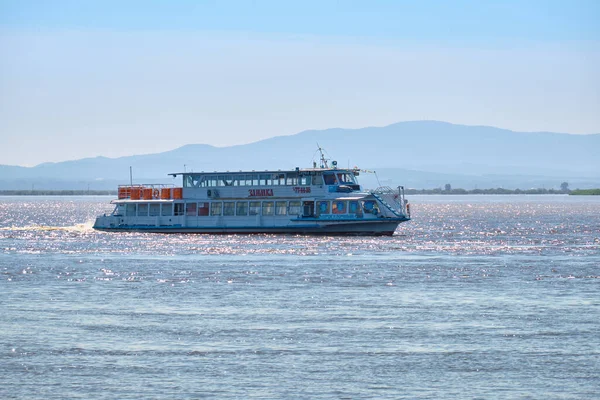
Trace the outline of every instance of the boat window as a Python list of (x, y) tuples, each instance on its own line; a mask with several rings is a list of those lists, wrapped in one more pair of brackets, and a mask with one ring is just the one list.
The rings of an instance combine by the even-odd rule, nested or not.
[(337, 200), (332, 202), (332, 210), (333, 214), (345, 214), (347, 209), (345, 201), (341, 201)]
[(122, 205), (116, 205), (111, 215), (116, 216), (121, 216), (122, 214)]
[(349, 204), (348, 212), (353, 214), (358, 212), (359, 208), (358, 207), (358, 201), (350, 201)]
[(289, 214), (292, 215), (297, 215), (301, 213), (301, 202), (299, 201), (290, 201), (289, 204)]
[(274, 214), (274, 203), (271, 201), (266, 201), (262, 203), (262, 215), (266, 215), (265, 216)]
[(230, 175), (219, 175), (218, 178), (218, 186), (231, 186), (232, 184), (232, 176)]
[(287, 202), (285, 201), (278, 201), (276, 202), (275, 203), (275, 215), (286, 215), (287, 207)]
[(252, 184), (254, 186), (258, 186), (259, 184), (259, 176), (257, 174), (253, 174), (252, 176), (251, 174)]
[(334, 185), (336, 184), (335, 175), (332, 173), (324, 173), (323, 176), (325, 184), (326, 185)]
[(137, 215), (140, 216), (148, 216), (148, 214), (149, 204), (145, 203), (143, 204), (139, 204), (138, 206), (138, 210)]
[(191, 216), (196, 216), (197, 214), (197, 203), (187, 203), (186, 206), (186, 215)]
[(242, 175), (238, 174), (233, 176), (233, 185), (236, 186), (245, 186), (245, 175)]
[(209, 214), (209, 203), (198, 203), (198, 216), (208, 216)]
[(273, 185), (277, 185), (277, 186), (281, 185), (285, 185), (285, 174), (281, 173), (279, 173), (273, 175)]
[(161, 213), (162, 216), (172, 216), (173, 210), (172, 204), (168, 203), (164, 204), (162, 204), (162, 208)]
[(202, 182), (202, 187), (213, 187), (217, 186), (217, 180), (215, 176), (208, 176), (207, 178), (206, 176)]
[(318, 210), (320, 214), (329, 214), (329, 201), (318, 201)]
[(184, 203), (175, 203), (174, 206), (174, 214), (175, 216), (179, 216), (184, 215)]
[(200, 175), (192, 175), (192, 179), (191, 186), (194, 187), (198, 187), (200, 186), (200, 182), (202, 178), (202, 176)]
[(260, 214), (261, 204), (260, 202), (256, 201), (253, 201), (249, 202), (249, 215), (258, 215)]
[(259, 177), (259, 184), (262, 186), (267, 185), (271, 185), (271, 175), (269, 174), (260, 174)]
[(367, 200), (362, 202), (363, 204), (363, 208), (365, 213), (369, 213), (378, 214), (379, 210), (377, 205), (375, 201), (373, 200)]
[(236, 215), (240, 216), (244, 216), (248, 215), (248, 202), (237, 202), (236, 209)]
[(183, 187), (197, 187), (201, 186), (201, 184), (202, 176), (198, 174), (186, 174), (188, 175), (183, 175)]
[(305, 186), (310, 185), (312, 180), (310, 176), (301, 176), (300, 178), (299, 176), (299, 180), (298, 184), (301, 185)]
[(159, 216), (160, 214), (160, 204), (150, 204), (149, 212), (149, 216)]
[(313, 175), (312, 178), (312, 185), (321, 185), (323, 184), (323, 180), (321, 175)]
[(245, 176), (245, 180), (246, 184), (244, 185), (248, 186), (251, 186), (252, 184), (252, 175), (248, 174), (246, 175)]
[(135, 216), (136, 214), (136, 204), (127, 204), (126, 206), (126, 210), (125, 215), (128, 216)]
[(337, 176), (338, 180), (340, 183), (341, 184), (354, 184), (356, 183), (353, 175), (349, 173), (338, 173)]
[(222, 211), (222, 203), (220, 202), (212, 202), (211, 205), (211, 216), (220, 216)]
[(298, 177), (296, 173), (288, 173), (286, 179), (286, 185), (290, 185), (292, 186), (297, 185), (298, 181)]
[(235, 202), (224, 202), (223, 205), (223, 215), (226, 216), (231, 216), (235, 215)]

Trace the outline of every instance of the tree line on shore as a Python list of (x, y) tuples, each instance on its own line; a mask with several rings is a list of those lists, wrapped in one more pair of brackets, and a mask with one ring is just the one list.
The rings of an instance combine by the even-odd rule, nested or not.
[(458, 188), (446, 190), (441, 188), (436, 188), (434, 189), (405, 189), (405, 194), (410, 195), (461, 195), (484, 194), (499, 194), (503, 195), (518, 194), (558, 194), (581, 195), (600, 195), (600, 189), (585, 189), (567, 190), (538, 188), (528, 189), (511, 189), (499, 188), (477, 189), (468, 190), (466, 189)]
[(569, 194), (571, 191), (566, 191), (554, 189), (536, 188), (538, 189), (512, 189), (498, 188), (478, 189), (466, 190), (468, 189), (456, 188), (448, 190), (440, 188), (433, 189), (405, 189), (405, 194), (434, 194), (451, 195), (484, 194)]
[(577, 190), (573, 190), (570, 194), (575, 195), (600, 195), (600, 189), (575, 189)]
[(530, 189), (508, 189), (500, 188), (474, 189), (470, 190), (459, 188), (452, 188), (450, 184), (446, 184), (442, 190), (442, 188), (428, 189), (406, 189), (405, 194), (433, 194), (452, 195), (475, 194), (558, 194), (581, 195), (600, 195), (600, 189), (582, 189), (570, 190), (568, 182), (562, 182), (559, 189), (532, 188)]

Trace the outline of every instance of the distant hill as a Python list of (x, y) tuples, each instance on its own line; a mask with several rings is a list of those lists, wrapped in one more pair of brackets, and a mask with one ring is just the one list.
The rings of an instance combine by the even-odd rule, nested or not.
[[(161, 153), (114, 158), (99, 157), (54, 163), (45, 163), (32, 167), (24, 167), (0, 165), (0, 189), (26, 189), (32, 186), (42, 189), (105, 189), (108, 184), (125, 183), (129, 182), (129, 166), (133, 168), (135, 181), (169, 181), (168, 172), (191, 171), (284, 169), (310, 166), (316, 158), (317, 142), (341, 166), (357, 166), (378, 171), (378, 179), (389, 180), (390, 185), (401, 182), (414, 187), (436, 187), (450, 182), (456, 188), (462, 181), (465, 185), (490, 187), (486, 182), (500, 182), (509, 187), (519, 183), (531, 185), (541, 182), (558, 186), (557, 180), (568, 180), (574, 189), (576, 181), (585, 187), (599, 186), (600, 176), (600, 134), (578, 135), (544, 132), (519, 132), (483, 126), (468, 126), (432, 121), (399, 122), (385, 127), (370, 127), (359, 129), (334, 129), (305, 131), (291, 136), (280, 136), (249, 144), (221, 148), (203, 144), (192, 144)], [(376, 181), (374, 177), (366, 176), (366, 181)]]

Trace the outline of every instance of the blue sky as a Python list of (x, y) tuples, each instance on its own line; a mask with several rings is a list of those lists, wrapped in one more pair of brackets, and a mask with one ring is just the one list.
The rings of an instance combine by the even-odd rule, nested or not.
[(600, 2), (596, 1), (533, 1), (529, 0), (511, 1), (460, 0), (450, 1), (297, 1), (176, 1), (156, 0), (100, 1), (2, 0), (2, 26), (15, 29), (99, 29), (114, 30), (241, 31), (278, 34), (301, 34), (380, 38), (478, 41), (484, 39), (597, 40), (599, 33)]
[(496, 126), (516, 130), (600, 134), (600, 1), (310, 1), (0, 1), (0, 133), (0, 164), (26, 165), (101, 155), (112, 157), (163, 151), (190, 143), (233, 145), (306, 130), (345, 127), (381, 126), (404, 120), (436, 119), (456, 123)]

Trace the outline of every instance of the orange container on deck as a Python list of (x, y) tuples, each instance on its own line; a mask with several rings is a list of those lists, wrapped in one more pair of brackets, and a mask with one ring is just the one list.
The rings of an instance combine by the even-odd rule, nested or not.
[(183, 192), (181, 187), (177, 188), (173, 188), (173, 199), (182, 199), (183, 197)]
[(170, 199), (171, 197), (171, 189), (169, 188), (162, 188), (161, 190), (161, 194), (160, 198), (163, 199)]
[(146, 200), (151, 200), (153, 197), (153, 189), (151, 188), (144, 188), (143, 191), (143, 199)]
[(118, 199), (125, 199), (129, 197), (130, 195), (130, 187), (123, 187), (123, 186), (118, 188)]
[(138, 200), (141, 198), (142, 192), (143, 187), (132, 187), (131, 190), (131, 197), (130, 195), (131, 200)]

